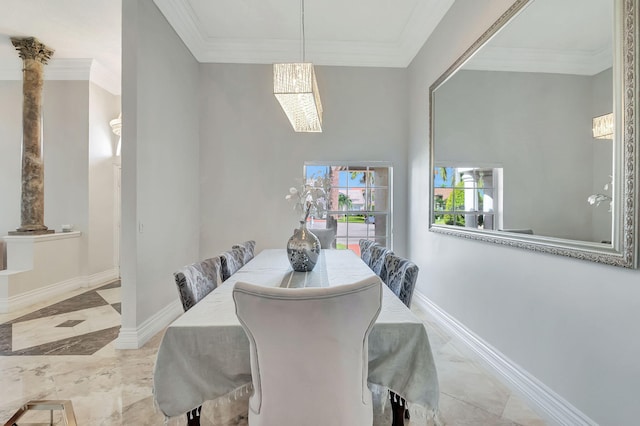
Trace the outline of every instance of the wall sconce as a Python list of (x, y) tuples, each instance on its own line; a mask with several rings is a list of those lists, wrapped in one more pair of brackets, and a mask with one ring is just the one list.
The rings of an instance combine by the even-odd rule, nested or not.
[(119, 136), (119, 139), (117, 145), (116, 152), (116, 156), (120, 156), (121, 154), (121, 112), (117, 118), (110, 121), (109, 123), (112, 129), (113, 133)]
[(613, 139), (614, 127), (614, 118), (613, 113), (609, 113), (604, 115), (593, 118), (593, 137), (597, 139)]

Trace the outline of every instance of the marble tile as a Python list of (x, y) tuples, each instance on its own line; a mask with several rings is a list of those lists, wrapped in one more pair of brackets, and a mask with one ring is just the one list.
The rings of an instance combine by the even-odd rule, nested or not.
[(121, 303), (119, 302), (117, 303), (113, 303), (111, 304), (112, 308), (118, 312), (120, 315), (121, 313)]
[(511, 395), (507, 403), (502, 416), (504, 418), (509, 419), (523, 426), (542, 426), (546, 425), (546, 422), (539, 418), (520, 398), (515, 395)]
[(20, 350), (14, 351), (12, 353), (3, 355), (47, 355), (51, 356), (56, 355), (91, 355), (108, 343), (116, 339), (120, 330), (120, 326), (114, 327), (68, 338)]
[[(16, 351), (82, 335), (121, 325), (120, 315), (108, 305), (86, 309), (78, 310), (71, 312), (12, 323), (12, 350)], [(57, 327), (67, 321), (81, 321), (74, 327)]]
[(56, 327), (73, 327), (84, 321), (85, 320), (67, 320), (60, 324), (55, 326)]
[[(80, 425), (163, 425), (166, 420), (153, 403), (153, 371), (158, 347), (164, 334), (164, 330), (156, 335), (142, 348), (135, 350), (116, 350), (114, 342), (120, 328), (120, 281), (96, 288), (70, 292), (66, 301), (60, 298), (51, 301), (51, 305), (42, 304), (8, 315), (0, 316), (0, 345), (0, 422), (5, 421), (25, 402), (36, 399), (71, 399)], [(443, 420), (450, 426), (484, 425), (514, 425), (537, 426), (546, 424), (493, 375), (482, 368), (472, 355), (461, 350), (459, 344), (436, 324), (428, 313), (414, 307), (413, 311), (423, 320), (428, 332), (439, 376), (441, 392), (440, 409)], [(201, 422), (203, 426), (247, 425), (247, 396), (223, 405), (208, 400), (203, 406)], [(378, 406), (374, 418), (374, 426), (386, 426), (392, 422), (388, 403), (384, 411)], [(166, 421), (169, 426), (186, 426), (186, 416), (179, 416)], [(66, 330), (76, 333), (62, 339), (52, 340), (51, 335), (56, 330)], [(425, 420), (411, 419), (405, 426), (423, 425)], [(70, 321), (83, 321), (70, 327), (55, 327)], [(16, 341), (22, 349), (16, 351), (11, 348), (11, 341)]]
[(9, 323), (22, 322), (34, 319), (52, 316), (104, 305), (109, 304), (95, 291), (89, 291), (51, 305), (42, 308), (7, 322)]
[(115, 288), (120, 288), (121, 286), (121, 281), (119, 280), (117, 280), (112, 282), (98, 287), (97, 290), (103, 290)]
[(38, 399), (58, 399), (55, 383), (49, 373), (49, 369), (50, 365), (47, 360), (19, 359), (7, 359), (3, 357), (1, 361), (0, 379), (1, 383), (0, 390), (0, 411), (10, 411), (13, 413), (23, 404), (31, 400)]
[(440, 410), (441, 416), (447, 425), (464, 426), (519, 426), (515, 422), (502, 418), (481, 408), (475, 406), (446, 394), (441, 393), (440, 402)]
[(117, 288), (101, 289), (95, 290), (107, 303), (112, 304), (121, 302), (121, 287), (115, 287)]

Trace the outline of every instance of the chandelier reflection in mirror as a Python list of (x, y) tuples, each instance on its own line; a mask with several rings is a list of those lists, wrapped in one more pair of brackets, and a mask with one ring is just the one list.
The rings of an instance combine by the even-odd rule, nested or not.
[(612, 140), (614, 131), (614, 117), (613, 113), (609, 113), (604, 115), (593, 118), (593, 137), (597, 139), (608, 139)]
[(283, 109), (295, 132), (322, 132), (322, 107), (315, 74), (313, 64), (305, 62), (304, 4), (304, 0), (301, 0), (302, 63), (278, 63), (273, 65), (274, 85), (274, 94)]

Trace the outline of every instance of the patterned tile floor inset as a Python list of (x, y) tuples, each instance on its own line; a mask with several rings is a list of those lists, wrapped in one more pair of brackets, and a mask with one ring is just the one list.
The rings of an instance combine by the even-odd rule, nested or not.
[[(153, 403), (153, 371), (158, 347), (164, 334), (159, 332), (142, 348), (135, 350), (116, 350), (114, 344), (120, 325), (120, 283), (117, 282), (84, 292), (76, 291), (48, 306), (42, 305), (10, 315), (0, 314), (0, 360), (0, 424), (6, 421), (27, 401), (41, 399), (71, 400), (79, 425), (185, 426), (186, 415), (165, 420)], [(542, 426), (547, 424), (496, 377), (484, 370), (468, 351), (437, 325), (429, 314), (414, 305), (412, 310), (425, 323), (439, 376), (441, 417), (448, 426)], [(247, 425), (247, 396), (222, 404), (207, 400), (203, 406), (201, 424), (205, 426)], [(373, 426), (391, 425), (390, 411), (376, 413)], [(425, 425), (424, 419), (410, 419), (405, 426)], [(28, 419), (45, 423), (48, 419)], [(62, 424), (58, 417), (55, 424)]]
[(120, 326), (120, 281), (115, 281), (34, 311), (0, 324), (0, 355), (5, 356), (28, 355), (91, 355), (105, 346), (117, 337)]

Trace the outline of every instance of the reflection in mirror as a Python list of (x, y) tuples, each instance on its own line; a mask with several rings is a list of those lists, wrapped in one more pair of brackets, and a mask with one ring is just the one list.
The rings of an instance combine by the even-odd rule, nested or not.
[(495, 230), (502, 229), (503, 218), (502, 211), (502, 168), (450, 167), (444, 166), (434, 169), (434, 223), (480, 229)]
[[(628, 132), (621, 109), (623, 90), (614, 93), (614, 87), (636, 77), (623, 76), (622, 46), (614, 47), (614, 39), (622, 44), (623, 19), (614, 27), (614, 5), (622, 12), (623, 0), (533, 0), (519, 1), (431, 87), (430, 105), (432, 164), (432, 201), (431, 230), (451, 234), (463, 232), (466, 237), (507, 244), (625, 266), (635, 266), (634, 240), (622, 225), (633, 212), (623, 212), (622, 197), (635, 201), (635, 193), (622, 191), (623, 182), (636, 176), (623, 177), (623, 163), (635, 163), (634, 151), (623, 155), (622, 142)], [(614, 57), (622, 58), (616, 65)]]

